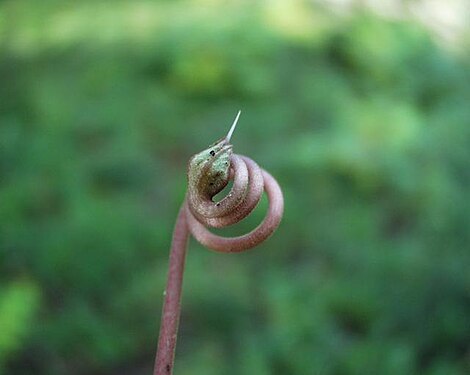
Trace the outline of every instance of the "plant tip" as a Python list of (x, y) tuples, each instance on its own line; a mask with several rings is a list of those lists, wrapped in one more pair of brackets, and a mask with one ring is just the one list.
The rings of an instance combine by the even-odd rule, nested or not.
[(239, 110), (233, 123), (225, 139), (226, 139), (226, 142), (229, 143), (236, 126), (240, 115), (241, 114), (241, 110)]

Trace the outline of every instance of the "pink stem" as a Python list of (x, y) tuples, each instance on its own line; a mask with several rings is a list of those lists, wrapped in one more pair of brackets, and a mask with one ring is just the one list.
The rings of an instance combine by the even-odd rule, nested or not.
[[(276, 180), (249, 158), (233, 154), (232, 163), (234, 183), (231, 192), (219, 203), (215, 203), (203, 194), (194, 193), (190, 188), (188, 194), (179, 212), (174, 231), (170, 253), (168, 276), (161, 322), (161, 327), (153, 375), (172, 375), (180, 312), (180, 306), (183, 276), (187, 244), (190, 232), (203, 245), (216, 251), (227, 252), (240, 252), (252, 248), (267, 239), (279, 225), (283, 213), (284, 203), (282, 192)], [(242, 236), (227, 238), (216, 235), (207, 230), (205, 226), (222, 227), (236, 223), (249, 215), (261, 198), (264, 189), (267, 193), (269, 204), (268, 212), (262, 223), (252, 231)], [(242, 198), (241, 202), (238, 197)]]
[(158, 346), (153, 375), (165, 375), (172, 374), (176, 344), (180, 313), (180, 307), (183, 276), (187, 245), (189, 233), (184, 204), (181, 208), (175, 225), (170, 253), (168, 277), (166, 289), (164, 293), (165, 299), (162, 313)]

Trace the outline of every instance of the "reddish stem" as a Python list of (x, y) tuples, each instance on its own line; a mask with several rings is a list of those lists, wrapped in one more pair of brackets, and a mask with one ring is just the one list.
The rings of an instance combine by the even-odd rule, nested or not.
[(187, 245), (189, 234), (184, 204), (181, 208), (175, 225), (170, 253), (169, 266), (166, 289), (164, 293), (165, 297), (161, 320), (159, 340), (153, 375), (165, 375), (172, 374), (176, 344), (180, 313), (180, 306), (183, 276)]
[[(234, 182), (231, 192), (222, 201), (215, 203), (203, 193), (193, 189), (188, 189), (188, 194), (180, 210), (175, 226), (170, 253), (168, 277), (161, 322), (161, 326), (154, 370), (154, 375), (172, 375), (180, 311), (181, 294), (185, 259), (187, 244), (190, 233), (203, 245), (214, 250), (224, 252), (239, 252), (244, 251), (257, 245), (269, 237), (279, 225), (283, 212), (284, 203), (282, 193), (276, 180), (268, 173), (262, 169), (252, 160), (246, 157), (233, 154), (231, 160)], [(252, 231), (239, 237), (225, 238), (214, 234), (207, 230), (204, 226), (222, 227), (236, 223), (249, 215), (261, 198), (264, 189), (267, 193), (269, 204), (268, 212), (262, 223)]]

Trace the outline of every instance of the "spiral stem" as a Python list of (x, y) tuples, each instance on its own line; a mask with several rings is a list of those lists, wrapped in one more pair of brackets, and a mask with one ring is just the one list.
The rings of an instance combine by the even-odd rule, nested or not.
[[(184, 266), (189, 232), (203, 245), (213, 250), (221, 252), (241, 252), (256, 246), (268, 238), (277, 228), (282, 217), (284, 204), (282, 192), (277, 182), (269, 173), (262, 169), (252, 160), (244, 156), (233, 154), (231, 158), (232, 174), (234, 181), (233, 187), (227, 196), (219, 202), (214, 202), (206, 196), (201, 195), (190, 188), (181, 208), (176, 222), (170, 251), (169, 268), (157, 351), (153, 375), (169, 375), (173, 373), (173, 368), (180, 311), (180, 305)], [(228, 238), (215, 235), (205, 227), (223, 227), (237, 223), (251, 213), (258, 203), (262, 195), (263, 189), (268, 194), (269, 206), (266, 216), (261, 224), (252, 231), (242, 236)]]

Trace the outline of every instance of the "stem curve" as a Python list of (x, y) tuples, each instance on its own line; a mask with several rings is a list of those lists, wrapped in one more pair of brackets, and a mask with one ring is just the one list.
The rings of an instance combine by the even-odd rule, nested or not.
[[(254, 247), (268, 238), (277, 228), (283, 215), (284, 203), (282, 192), (276, 180), (267, 172), (246, 156), (234, 154), (231, 157), (231, 178), (235, 179), (232, 189), (226, 197), (219, 202), (214, 202), (206, 196), (199, 195), (195, 189), (189, 189), (178, 215), (174, 230), (170, 252), (169, 267), (158, 345), (153, 375), (172, 375), (174, 359), (179, 321), (181, 294), (185, 259), (188, 239), (190, 233), (204, 246), (213, 250), (221, 252), (241, 252)], [(263, 190), (268, 194), (269, 206), (266, 216), (260, 225), (250, 232), (241, 236), (228, 238), (215, 235), (205, 227), (223, 227), (237, 223), (250, 214), (261, 198)]]

